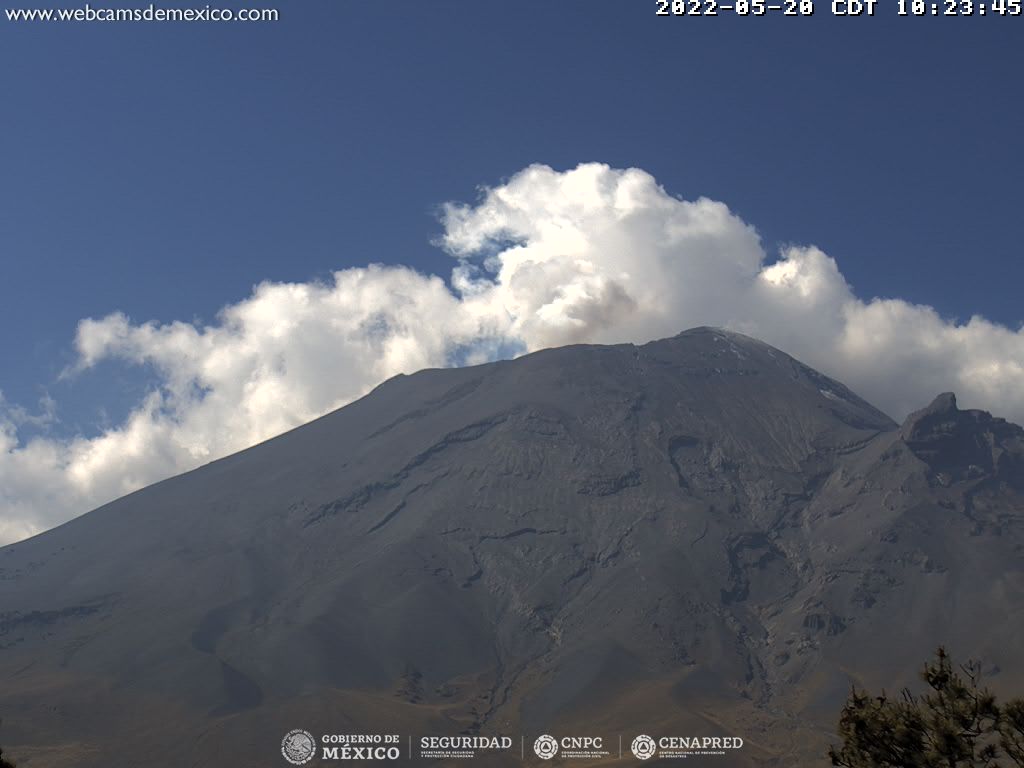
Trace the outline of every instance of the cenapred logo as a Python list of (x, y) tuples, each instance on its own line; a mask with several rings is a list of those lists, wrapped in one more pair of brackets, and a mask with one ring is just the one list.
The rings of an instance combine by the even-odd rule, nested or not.
[(740, 750), (743, 746), (743, 738), (736, 736), (661, 736), (656, 739), (643, 733), (632, 740), (631, 749), (634, 756), (642, 761), (655, 757), (662, 759), (683, 759), (696, 756), (702, 757), (723, 756), (731, 750)]
[(312, 734), (302, 729), (293, 729), (286, 734), (282, 741), (281, 752), (286, 761), (294, 765), (302, 765), (310, 761), (316, 753), (316, 743)]
[(654, 756), (657, 750), (657, 746), (655, 740), (651, 737), (647, 735), (639, 735), (631, 742), (631, 750), (634, 756), (641, 760), (646, 760)]
[(538, 737), (534, 743), (534, 750), (537, 756), (545, 760), (553, 758), (558, 752), (558, 742), (553, 736), (544, 734)]

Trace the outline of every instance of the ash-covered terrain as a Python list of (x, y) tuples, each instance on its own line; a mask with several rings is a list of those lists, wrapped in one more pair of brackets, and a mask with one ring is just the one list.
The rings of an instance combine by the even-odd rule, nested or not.
[(995, 690), (1024, 690), (1024, 430), (981, 411), (961, 411), (948, 393), (899, 425), (839, 384), (758, 340), (707, 328), (644, 345), (573, 346), (479, 367), (427, 371), (391, 379), (357, 402), (264, 444), (120, 499), (41, 536), (0, 549), (0, 745), (26, 768), (281, 766), (280, 738), (293, 727), (319, 733), (480, 734), (657, 734), (741, 736), (743, 749), (687, 765), (820, 766), (850, 684), (893, 690), (909, 682), (940, 642), (960, 658), (979, 657)]

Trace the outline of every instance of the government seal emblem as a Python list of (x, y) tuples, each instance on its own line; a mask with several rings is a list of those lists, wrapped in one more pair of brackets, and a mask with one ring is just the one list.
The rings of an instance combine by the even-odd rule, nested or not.
[(316, 743), (312, 734), (302, 729), (293, 729), (285, 735), (282, 741), (281, 750), (283, 757), (290, 763), (294, 765), (302, 765), (308, 762), (314, 757), (316, 750)]

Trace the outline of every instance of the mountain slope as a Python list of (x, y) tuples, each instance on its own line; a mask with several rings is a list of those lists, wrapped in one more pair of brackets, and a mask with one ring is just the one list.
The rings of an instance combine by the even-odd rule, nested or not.
[(1024, 630), (1023, 431), (979, 411), (960, 412), (948, 394), (899, 426), (838, 383), (754, 339), (711, 329), (698, 329), (648, 345), (566, 347), (475, 368), (427, 371), (390, 380), (356, 403), (264, 444), (123, 498), (41, 536), (0, 550), (0, 738), (28, 765), (281, 765), (280, 737), (297, 724), (319, 733), (524, 733), (589, 731), (736, 734), (745, 748), (715, 765), (791, 765), (821, 754), (850, 681), (889, 688), (907, 681), (939, 642), (987, 660), (998, 684), (1024, 687), (1016, 640)]

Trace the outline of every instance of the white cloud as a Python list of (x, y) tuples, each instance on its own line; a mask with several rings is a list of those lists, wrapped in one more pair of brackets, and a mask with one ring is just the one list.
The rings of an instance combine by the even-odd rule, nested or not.
[(261, 284), (244, 301), (225, 307), (212, 325), (136, 323), (119, 313), (80, 322), (76, 338), (78, 376), (105, 359), (153, 367), (161, 382), (122, 423), (94, 438), (18, 440), (19, 427), (34, 419), (52, 419), (53, 403), (44, 404), (39, 418), (0, 402), (0, 486), (0, 542), (21, 538), (146, 484), (258, 442), (352, 400), (388, 376), (427, 367), (492, 359), (501, 349), (529, 350), (575, 342), (643, 342), (698, 325), (726, 326), (762, 338), (843, 381), (898, 419), (944, 389), (957, 391), (962, 403), (1024, 421), (1024, 334), (976, 317), (963, 325), (943, 319), (931, 308), (893, 299), (864, 301), (856, 297), (832, 259), (816, 247), (789, 247), (770, 265), (755, 230), (718, 201), (674, 199), (644, 171), (587, 164), (565, 173), (534, 165), (484, 193), (476, 204), (445, 206), (439, 244), (456, 258), (450, 289), (440, 278), (395, 265), (338, 271), (331, 283)]

